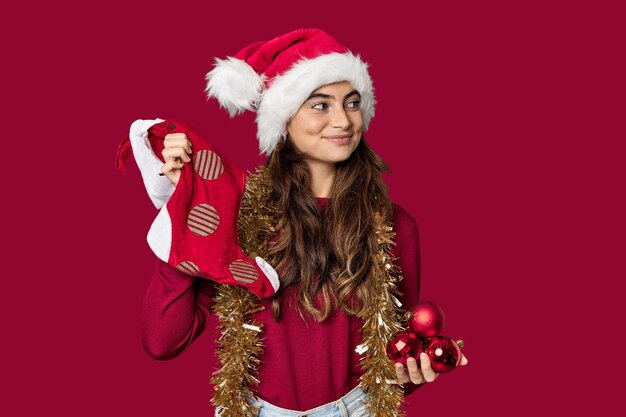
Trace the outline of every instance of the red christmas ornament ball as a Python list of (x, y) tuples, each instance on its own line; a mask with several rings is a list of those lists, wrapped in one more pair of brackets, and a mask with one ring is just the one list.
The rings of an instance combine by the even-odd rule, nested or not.
[(419, 364), (419, 356), (423, 349), (421, 342), (415, 333), (407, 331), (397, 333), (392, 341), (387, 345), (387, 353), (389, 358), (394, 362), (401, 363), (406, 367), (407, 363), (406, 362), (409, 357), (417, 358)]
[(460, 348), (456, 342), (450, 338), (445, 336), (435, 336), (429, 340), (427, 345), (424, 350), (430, 359), (432, 368), (435, 372), (442, 373), (450, 372), (458, 366), (461, 356)]
[(419, 337), (426, 338), (434, 337), (440, 333), (445, 323), (445, 316), (442, 309), (434, 302), (424, 301), (419, 303), (408, 311), (413, 314), (409, 322), (410, 327)]

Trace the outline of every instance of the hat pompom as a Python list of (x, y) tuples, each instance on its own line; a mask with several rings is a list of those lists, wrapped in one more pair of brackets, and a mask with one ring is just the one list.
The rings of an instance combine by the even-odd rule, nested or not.
[(225, 108), (232, 117), (247, 110), (254, 111), (260, 98), (264, 83), (264, 77), (256, 73), (252, 67), (242, 60), (230, 57), (224, 60), (217, 58), (215, 60), (215, 66), (206, 76), (207, 86), (205, 90), (208, 98), (213, 97), (217, 99), (221, 107)]

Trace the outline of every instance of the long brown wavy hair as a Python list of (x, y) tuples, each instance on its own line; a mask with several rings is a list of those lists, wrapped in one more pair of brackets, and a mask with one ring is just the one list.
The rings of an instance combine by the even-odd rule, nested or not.
[[(348, 314), (363, 317), (374, 296), (372, 270), (378, 250), (378, 243), (374, 225), (374, 215), (377, 210), (386, 222), (391, 221), (393, 208), (382, 175), (383, 170), (390, 171), (389, 167), (367, 144), (363, 137), (349, 158), (336, 164), (336, 171), (328, 204), (324, 216), (311, 190), (310, 173), (304, 155), (295, 148), (291, 139), (287, 136), (269, 156), (266, 165), (272, 184), (271, 199), (278, 211), (277, 237), (270, 246), (268, 260), (279, 273), (281, 285), (272, 302), (273, 316), (276, 321), (281, 321), (280, 300), (285, 289), (299, 282), (298, 310), (303, 320), (305, 312), (321, 323), (336, 313), (339, 307)], [(317, 272), (319, 280), (315, 279), (313, 271)]]

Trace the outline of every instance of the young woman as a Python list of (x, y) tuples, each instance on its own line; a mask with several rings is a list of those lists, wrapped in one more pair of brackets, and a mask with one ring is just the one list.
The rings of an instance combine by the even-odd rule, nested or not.
[[(273, 208), (276, 235), (270, 240), (265, 259), (279, 272), (280, 289), (271, 299), (259, 300), (263, 309), (254, 315), (254, 320), (262, 325), (263, 345), (254, 396), (246, 396), (246, 402), (259, 409), (258, 416), (365, 416), (374, 415), (365, 403), (369, 395), (384, 395), (363, 392), (360, 381), (366, 370), (362, 359), (366, 342), (362, 332), (388, 292), (381, 295), (376, 266), (381, 255), (379, 219), (392, 226), (395, 234), (390, 252), (403, 277), (394, 292), (403, 306), (410, 307), (418, 302), (420, 265), (418, 230), (414, 219), (403, 209), (389, 200), (382, 175), (385, 164), (367, 144), (363, 136), (373, 115), (375, 102), (367, 66), (324, 32), (314, 29), (301, 29), (265, 42), (253, 43), (228, 60), (216, 60), (216, 68), (207, 75), (209, 97), (215, 97), (233, 114), (246, 110), (256, 110), (260, 147), (268, 156), (267, 162), (256, 175), (271, 185), (264, 196)], [(215, 328), (219, 324), (212, 311), (219, 285), (209, 280), (192, 277), (157, 259), (157, 267), (144, 299), (142, 318), (143, 341), (146, 351), (156, 359), (170, 359), (180, 354), (208, 327)], [(194, 154), (187, 137), (179, 133), (166, 135), (161, 172), (174, 187), (178, 184), (183, 167), (192, 160)], [(437, 379), (425, 354), (417, 360), (409, 359), (406, 366), (395, 364), (396, 381), (377, 382), (395, 384), (405, 396), (422, 384)], [(241, 410), (230, 410), (218, 403), (218, 415), (244, 415)], [(395, 415), (388, 410), (383, 415)]]

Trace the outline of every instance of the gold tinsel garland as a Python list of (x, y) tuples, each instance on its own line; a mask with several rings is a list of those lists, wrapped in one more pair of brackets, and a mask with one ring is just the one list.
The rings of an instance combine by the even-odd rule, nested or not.
[[(402, 277), (400, 269), (393, 264), (395, 260), (390, 253), (395, 234), (392, 227), (386, 224), (378, 214), (375, 225), (379, 246), (377, 262), (372, 271), (376, 280), (376, 297), (365, 317), (362, 329), (363, 343), (357, 347), (357, 352), (364, 355), (360, 363), (364, 371), (360, 383), (362, 389), (368, 393), (366, 406), (374, 417), (397, 417), (405, 415), (399, 410), (404, 398), (403, 386), (398, 383), (393, 362), (387, 358), (386, 348), (395, 333), (406, 328), (401, 324), (407, 317), (405, 311), (400, 309), (401, 304), (392, 292)], [(252, 392), (251, 386), (258, 385), (257, 372), (263, 348), (261, 337), (262, 325), (251, 320), (255, 313), (264, 309), (253, 294), (243, 287), (218, 285), (213, 309), (220, 322), (221, 337), (218, 341), (217, 354), (222, 366), (212, 377), (211, 383), (215, 385), (215, 394), (212, 401), (219, 415), (226, 417), (254, 417), (259, 410), (250, 405), (246, 399)], [(260, 166), (247, 180), (239, 215), (239, 242), (243, 250), (251, 257), (267, 255), (268, 242), (276, 233), (276, 208), (270, 205), (271, 180), (265, 168)]]
[(387, 346), (396, 333), (407, 328), (402, 323), (408, 319), (407, 312), (400, 309), (402, 303), (391, 293), (397, 288), (396, 283), (402, 280), (401, 270), (394, 263), (395, 259), (390, 252), (395, 234), (392, 227), (386, 224), (377, 212), (375, 225), (379, 247), (379, 251), (376, 256), (377, 262), (372, 271), (375, 277), (376, 289), (376, 296), (367, 313), (361, 330), (363, 341), (357, 348), (358, 353), (365, 354), (360, 363), (365, 372), (361, 376), (360, 386), (368, 395), (366, 405), (372, 416), (380, 417), (405, 416), (399, 408), (404, 399), (404, 386), (398, 383), (394, 364), (388, 357), (386, 351)]

